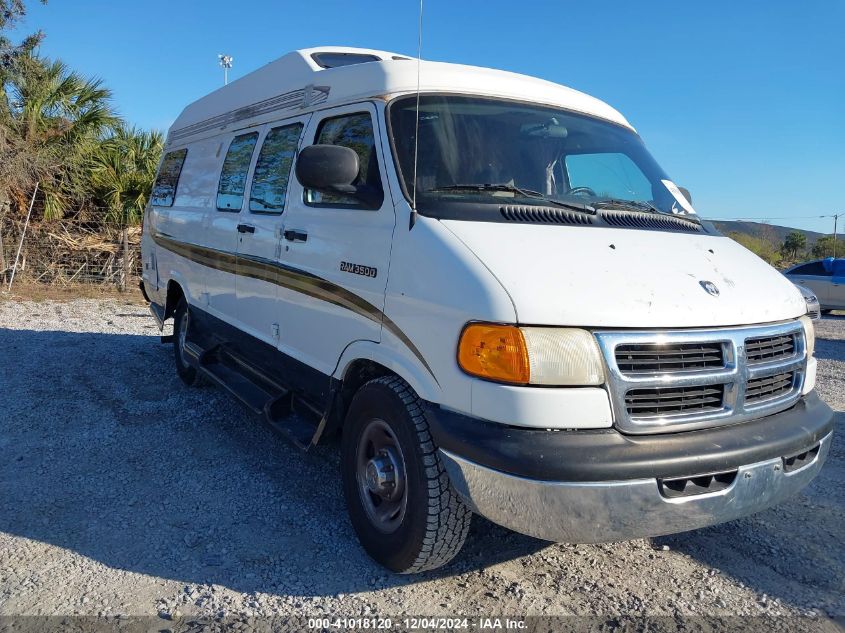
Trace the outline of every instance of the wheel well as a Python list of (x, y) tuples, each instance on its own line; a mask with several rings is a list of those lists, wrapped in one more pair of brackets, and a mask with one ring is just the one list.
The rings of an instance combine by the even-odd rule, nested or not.
[(181, 299), (185, 297), (184, 292), (178, 282), (172, 280), (168, 282), (165, 309), (163, 320), (165, 320), (173, 315)]
[(358, 389), (370, 380), (384, 376), (397, 374), (386, 367), (374, 361), (365, 359), (357, 359), (350, 364), (341, 380), (333, 410), (333, 430), (340, 430), (345, 420), (346, 413)]

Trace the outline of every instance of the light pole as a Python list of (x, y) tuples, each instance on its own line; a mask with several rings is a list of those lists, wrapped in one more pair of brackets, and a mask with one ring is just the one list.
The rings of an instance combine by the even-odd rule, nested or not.
[(218, 63), (221, 68), (223, 68), (224, 74), (224, 85), (228, 85), (228, 70), (232, 68), (233, 62), (233, 57), (229, 55), (223, 54), (218, 54)]

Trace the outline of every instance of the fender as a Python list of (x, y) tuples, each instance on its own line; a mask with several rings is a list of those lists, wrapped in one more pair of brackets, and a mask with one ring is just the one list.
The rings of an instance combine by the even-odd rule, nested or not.
[(181, 289), (188, 305), (198, 305), (196, 298), (191, 292), (191, 289), (187, 281), (181, 273), (177, 271), (170, 270), (167, 282), (163, 286), (166, 290), (166, 302), (163, 320), (172, 317), (177, 305), (171, 305), (172, 302), (169, 300), (171, 284), (177, 284)]
[(378, 363), (395, 373), (409, 384), (421, 398), (433, 402), (441, 402), (441, 389), (430, 372), (418, 362), (414, 362), (406, 356), (397, 354), (389, 348), (381, 344), (366, 340), (359, 340), (351, 343), (346, 347), (339, 360), (333, 375), (334, 379), (342, 381), (348, 369), (354, 361), (364, 359)]

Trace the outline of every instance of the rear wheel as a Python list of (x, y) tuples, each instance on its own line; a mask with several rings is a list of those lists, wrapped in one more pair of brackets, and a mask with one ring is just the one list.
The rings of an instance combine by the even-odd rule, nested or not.
[(190, 323), (190, 311), (187, 303), (185, 299), (181, 298), (174, 313), (174, 326), (173, 330), (174, 340), (174, 356), (177, 373), (184, 383), (190, 386), (199, 386), (202, 382), (201, 376), (197, 372), (196, 368), (189, 363), (185, 349)]
[(460, 551), (469, 529), (471, 513), (453, 489), (434, 445), (419, 399), (407, 383), (398, 377), (390, 376), (372, 380), (360, 388), (351, 404), (343, 430), (342, 451), (342, 468), (344, 491), (351, 520), (362, 546), (376, 561), (394, 572), (411, 573), (434, 569), (447, 563)]

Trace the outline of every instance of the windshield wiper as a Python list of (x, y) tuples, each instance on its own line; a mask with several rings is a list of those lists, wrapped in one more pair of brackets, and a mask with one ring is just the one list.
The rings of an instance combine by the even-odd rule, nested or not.
[(677, 214), (669, 213), (662, 211), (650, 202), (610, 198), (606, 198), (593, 203), (596, 208), (609, 208), (617, 210), (631, 210), (677, 217), (696, 224), (702, 224), (696, 215)]
[(644, 201), (640, 201), (611, 198), (604, 198), (593, 203), (598, 208), (618, 208), (624, 210), (631, 209), (655, 213), (664, 213), (651, 203)]
[(546, 196), (540, 192), (534, 190), (522, 188), (509, 183), (474, 183), (470, 184), (457, 184), (444, 186), (426, 190), (426, 192), (471, 191), (477, 191), (482, 192), (486, 191), (515, 193), (524, 197), (541, 201), (547, 204), (591, 214), (595, 215), (596, 211), (595, 208), (587, 204), (557, 200)]

